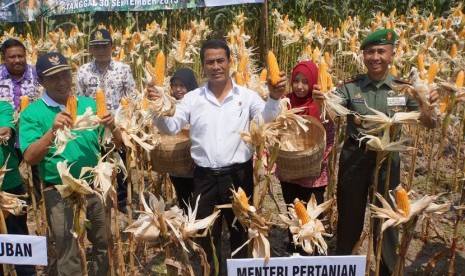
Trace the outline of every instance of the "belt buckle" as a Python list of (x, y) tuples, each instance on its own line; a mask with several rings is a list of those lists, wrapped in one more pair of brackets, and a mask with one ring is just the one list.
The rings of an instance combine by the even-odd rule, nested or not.
[(211, 171), (211, 175), (216, 176), (217, 176), (221, 175), (221, 171), (218, 169), (212, 169)]

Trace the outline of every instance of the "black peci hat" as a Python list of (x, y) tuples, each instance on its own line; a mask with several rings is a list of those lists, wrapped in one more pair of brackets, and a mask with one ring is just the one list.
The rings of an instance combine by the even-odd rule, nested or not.
[(51, 52), (40, 56), (36, 63), (36, 71), (39, 76), (49, 76), (62, 71), (72, 69), (69, 65), (66, 59), (61, 53), (57, 52)]
[(99, 29), (95, 31), (90, 35), (89, 45), (103, 45), (110, 44), (112, 43), (112, 39), (110, 34), (108, 30), (104, 29)]

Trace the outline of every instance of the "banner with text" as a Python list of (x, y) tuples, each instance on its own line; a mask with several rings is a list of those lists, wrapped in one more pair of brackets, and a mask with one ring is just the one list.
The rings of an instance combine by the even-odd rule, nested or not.
[(40, 16), (49, 16), (76, 13), (84, 12), (103, 11), (140, 11), (155, 10), (180, 9), (202, 7), (208, 7), (245, 4), (254, 3), (263, 3), (264, 0), (0, 0), (0, 21), (18, 22), (23, 21), (31, 21)]
[(11, 264), (34, 265), (47, 265), (47, 248), (46, 237), (41, 236), (19, 235), (7, 234), (9, 235), (0, 234), (0, 263)]
[(254, 276), (258, 275), (277, 276), (295, 276), (299, 275), (326, 276), (364, 276), (365, 272), (366, 256), (317, 256), (313, 257), (295, 256), (290, 257), (283, 257), (271, 258), (268, 263), (264, 266), (264, 259), (227, 259), (227, 266), (228, 276)]

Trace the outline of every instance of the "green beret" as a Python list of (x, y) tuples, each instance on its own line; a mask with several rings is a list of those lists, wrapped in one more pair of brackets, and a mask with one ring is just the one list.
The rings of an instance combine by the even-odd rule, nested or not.
[(394, 44), (397, 36), (394, 30), (390, 29), (382, 29), (376, 31), (372, 33), (363, 40), (361, 45), (359, 49), (364, 50), (365, 47), (369, 45), (379, 45), (390, 44)]

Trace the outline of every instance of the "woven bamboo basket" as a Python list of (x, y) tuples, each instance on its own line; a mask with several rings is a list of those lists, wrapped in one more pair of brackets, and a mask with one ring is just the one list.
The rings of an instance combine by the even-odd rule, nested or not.
[(319, 176), (321, 169), (321, 164), (326, 145), (326, 134), (325, 129), (321, 122), (317, 119), (309, 116), (305, 116), (308, 121), (307, 125), (309, 128), (307, 132), (302, 131), (298, 134), (289, 132), (285, 132), (280, 141), (286, 140), (297, 150), (295, 151), (284, 150), (282, 145), (278, 152), (278, 157), (276, 161), (282, 180), (289, 180), (301, 178)]
[(189, 129), (184, 129), (176, 135), (171, 136), (167, 135), (163, 135), (160, 143), (158, 143), (152, 151), (151, 154), (153, 170), (160, 173), (187, 174), (193, 170), (195, 164), (191, 157), (190, 151), (191, 143), (189, 136)]

